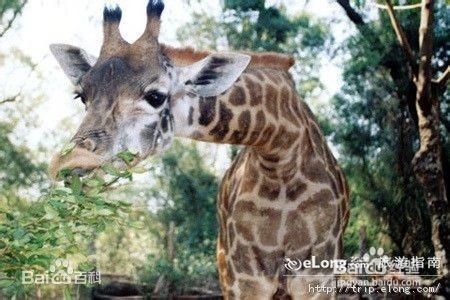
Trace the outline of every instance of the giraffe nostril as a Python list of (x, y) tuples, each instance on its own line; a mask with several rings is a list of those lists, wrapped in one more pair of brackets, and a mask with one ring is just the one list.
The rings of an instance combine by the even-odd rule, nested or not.
[(89, 138), (85, 138), (80, 142), (80, 146), (86, 149), (87, 150), (92, 152), (96, 150), (96, 144), (93, 139)]

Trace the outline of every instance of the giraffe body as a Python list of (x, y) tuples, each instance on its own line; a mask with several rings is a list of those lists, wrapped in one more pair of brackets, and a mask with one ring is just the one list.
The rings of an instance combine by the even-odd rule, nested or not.
[[(342, 233), (348, 217), (347, 203), (348, 193), (345, 179), (327, 145), (316, 121), (306, 104), (298, 98), (292, 80), (287, 71), (273, 68), (253, 68), (249, 67), (226, 93), (208, 100), (208, 110), (201, 106), (202, 100), (185, 100), (197, 104), (183, 109), (189, 111), (188, 124), (182, 124), (183, 131), (182, 136), (204, 141), (245, 145), (223, 177), (218, 198), (219, 221), (220, 225), (217, 252), (219, 274), (224, 295), (245, 299), (270, 298), (280, 289), (294, 298), (309, 295), (304, 277), (285, 277), (283, 262), (284, 256), (304, 260), (315, 256), (316, 260), (340, 258), (341, 253)], [(311, 274), (309, 269), (299, 275)], [(321, 270), (325, 274), (331, 270)]]
[(63, 168), (90, 170), (108, 162), (124, 168), (123, 161), (117, 159), (117, 153), (131, 148), (138, 151), (134, 164), (169, 147), (174, 136), (210, 142), (240, 145), (245, 147), (236, 158), (222, 180), (217, 204), (220, 224), (217, 252), (218, 268), (223, 295), (228, 299), (270, 299), (275, 295), (285, 294), (294, 299), (316, 297), (308, 289), (308, 283), (328, 283), (332, 277), (315, 277), (321, 274), (330, 275), (331, 269), (301, 269), (292, 277), (286, 276), (283, 260), (286, 257), (304, 260), (313, 257), (317, 260), (339, 258), (342, 248), (342, 234), (348, 218), (348, 192), (344, 176), (330, 151), (315, 119), (308, 107), (297, 95), (293, 81), (287, 70), (294, 64), (292, 57), (274, 53), (216, 53), (174, 48), (158, 43), (160, 19), (164, 6), (160, 0), (150, 0), (147, 9), (147, 26), (141, 37), (131, 44), (122, 39), (119, 31), (120, 9), (104, 9), (104, 39), (99, 58), (92, 57), (77, 47), (66, 45), (52, 45), (51, 49), (63, 69), (76, 87), (78, 95), (86, 106), (86, 114), (73, 140), (76, 145), (70, 154), (56, 154), (50, 165), (50, 172), (53, 177)]

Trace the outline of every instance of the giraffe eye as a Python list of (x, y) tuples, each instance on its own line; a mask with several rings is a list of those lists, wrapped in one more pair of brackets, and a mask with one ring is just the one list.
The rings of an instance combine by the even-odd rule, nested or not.
[(156, 91), (149, 91), (144, 97), (144, 98), (149, 104), (155, 108), (157, 108), (161, 106), (164, 102), (166, 99), (166, 95)]

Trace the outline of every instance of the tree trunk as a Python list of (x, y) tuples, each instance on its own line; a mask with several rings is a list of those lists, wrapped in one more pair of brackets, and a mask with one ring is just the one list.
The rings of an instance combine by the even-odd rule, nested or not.
[(416, 176), (423, 187), (431, 218), (432, 226), (432, 239), (436, 257), (440, 260), (441, 266), (437, 271), (439, 275), (448, 277), (448, 268), (450, 248), (450, 223), (449, 207), (447, 199), (442, 167), (441, 154), (441, 148), (439, 128), (439, 101), (437, 91), (432, 82), (431, 61), (433, 45), (432, 35), (433, 36), (432, 22), (433, 18), (433, 0), (423, 0), (422, 5), (419, 35), (420, 50), (419, 65), (416, 86), (417, 84), (416, 105), (418, 118), (420, 147), (413, 160), (414, 171)]

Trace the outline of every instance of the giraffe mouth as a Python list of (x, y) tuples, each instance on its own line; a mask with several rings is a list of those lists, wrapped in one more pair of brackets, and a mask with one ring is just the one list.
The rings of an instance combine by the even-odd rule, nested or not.
[(107, 161), (104, 157), (91, 152), (83, 148), (77, 146), (69, 153), (65, 155), (58, 153), (53, 157), (50, 163), (48, 171), (51, 179), (57, 182), (60, 178), (58, 176), (61, 170), (67, 169), (71, 170), (71, 174), (75, 174), (81, 176), (85, 175), (94, 169), (98, 168)]

